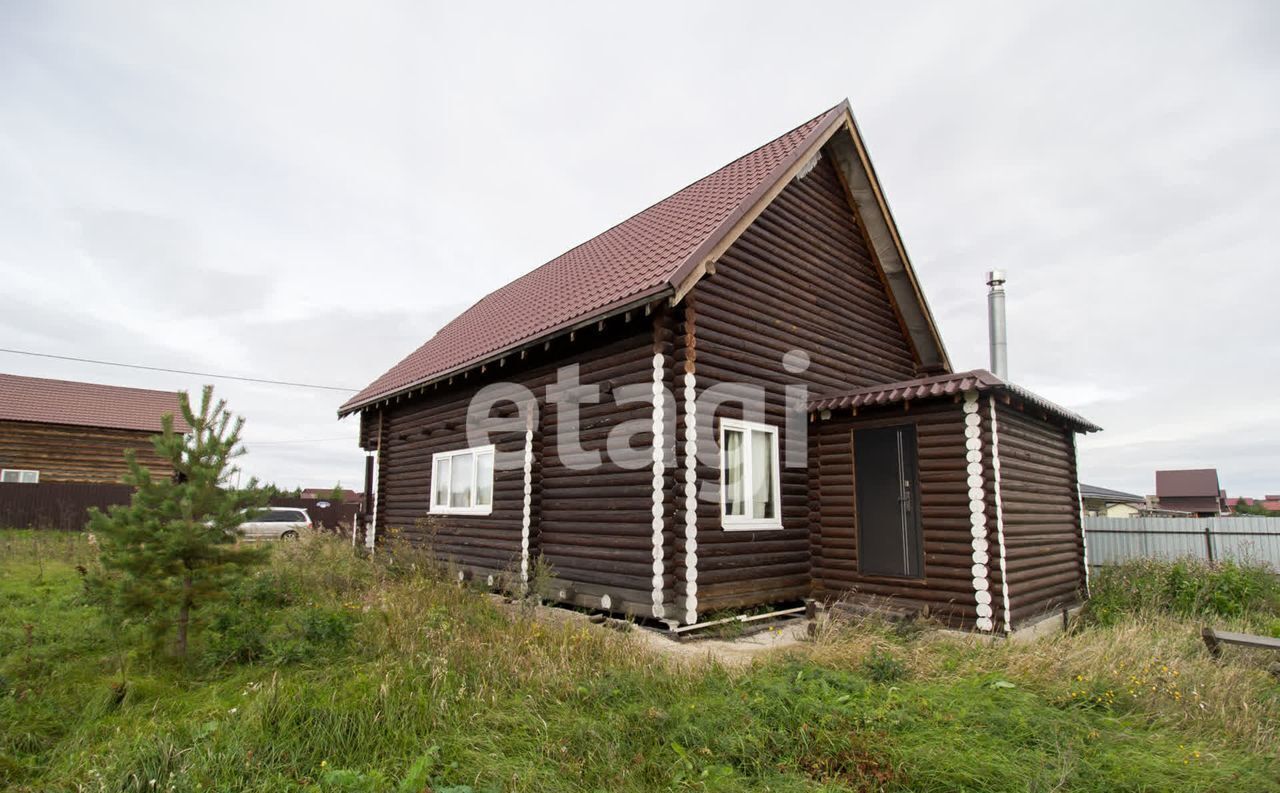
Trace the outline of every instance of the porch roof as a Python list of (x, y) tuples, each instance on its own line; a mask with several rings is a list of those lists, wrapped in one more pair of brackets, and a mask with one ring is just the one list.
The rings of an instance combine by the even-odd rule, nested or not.
[(1018, 385), (1005, 381), (986, 370), (979, 369), (964, 372), (952, 373), (823, 394), (810, 399), (808, 403), (808, 411), (830, 410), (888, 405), (916, 400), (958, 396), (967, 391), (1004, 393), (1057, 419), (1079, 432), (1101, 431), (1101, 427), (1077, 414)]

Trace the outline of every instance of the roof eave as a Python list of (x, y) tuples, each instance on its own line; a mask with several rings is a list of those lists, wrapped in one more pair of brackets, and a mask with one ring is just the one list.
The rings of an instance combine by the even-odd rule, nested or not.
[(399, 387), (364, 398), (357, 397), (337, 409), (339, 419), (382, 402), (404, 396), (417, 389), (426, 387), (525, 350), (556, 337), (666, 298), (671, 293), (671, 287), (666, 283), (616, 302), (588, 315), (553, 326), (539, 334), (498, 349), (481, 358), (476, 359)]

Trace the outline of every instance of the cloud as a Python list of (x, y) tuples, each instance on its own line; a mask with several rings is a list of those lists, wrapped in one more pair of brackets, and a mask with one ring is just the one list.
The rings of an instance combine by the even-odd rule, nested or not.
[[(986, 365), (983, 272), (997, 266), (1009, 271), (1010, 362), (1014, 379), (1100, 422), (1108, 432), (1080, 440), (1082, 477), (1094, 484), (1148, 492), (1156, 466), (1217, 466), (1231, 493), (1280, 489), (1280, 432), (1272, 419), (1280, 386), (1273, 304), (1280, 289), (1280, 108), (1276, 104), (1280, 12), (1270, 3), (1237, 3), (1226, 9), (1179, 3), (1032, 5), (934, 3), (910, 7), (826, 3), (795, 24), (773, 24), (771, 4), (599, 6), (481, 8), (387, 2), (368, 6), (284, 2), (244, 8), (9, 4), (0, 10), (0, 327), (7, 340), (53, 352), (360, 388), (406, 354), (473, 300), (849, 95), (956, 367)], [(250, 470), (283, 484), (356, 483), (363, 471), (353, 423), (333, 420), (341, 394), (226, 383), (218, 386), (249, 419)], [(160, 387), (199, 387), (196, 379), (3, 358), (4, 369)]]

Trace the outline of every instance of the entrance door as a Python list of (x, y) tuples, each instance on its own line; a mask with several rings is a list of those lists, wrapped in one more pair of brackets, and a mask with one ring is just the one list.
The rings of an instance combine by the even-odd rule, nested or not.
[(860, 573), (919, 578), (922, 574), (921, 532), (917, 481), (917, 445), (915, 425), (907, 425), (855, 430), (853, 434), (855, 483), (856, 487), (857, 555)]

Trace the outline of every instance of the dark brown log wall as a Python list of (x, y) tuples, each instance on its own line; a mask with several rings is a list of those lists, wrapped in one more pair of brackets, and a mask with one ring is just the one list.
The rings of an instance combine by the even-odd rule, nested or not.
[[(493, 514), (485, 516), (429, 515), (433, 453), (469, 447), (465, 424), (468, 401), (484, 385), (499, 381), (517, 382), (535, 393), (539, 418), (534, 432), (530, 540), (531, 563), (540, 553), (555, 575), (554, 583), (566, 601), (597, 607), (608, 594), (611, 610), (653, 616), (652, 461), (651, 456), (653, 403), (650, 392), (655, 350), (664, 352), (668, 367), (672, 366), (670, 320), (638, 311), (632, 319), (612, 319), (601, 332), (593, 329), (578, 331), (573, 342), (563, 337), (522, 362), (516, 355), (506, 365), (419, 392), (381, 409), (383, 426), (378, 479), (377, 525), (380, 538), (390, 530), (420, 544), (430, 544), (438, 554), (474, 574), (488, 576), (519, 570), (524, 490), (523, 465), (495, 471)], [(600, 402), (579, 404), (578, 429), (582, 449), (601, 453), (602, 465), (591, 470), (572, 470), (558, 457), (557, 431), (573, 429), (546, 395), (559, 367), (577, 363), (580, 384), (602, 386)], [(607, 450), (609, 433), (625, 421), (646, 429), (631, 438), (639, 461), (629, 468), (610, 460)], [(502, 415), (513, 426), (489, 437), (499, 450), (522, 460), (526, 432), (511, 403), (501, 403)], [(362, 413), (362, 443), (369, 449), (377, 448), (378, 409)], [(674, 549), (668, 510), (663, 534), (664, 556), (669, 560)], [(615, 399), (629, 386), (643, 391), (643, 398), (619, 405)], [(669, 564), (664, 571), (664, 591), (670, 594), (675, 575)], [(664, 478), (666, 492), (670, 492), (670, 470)]]
[(996, 413), (1001, 475), (1000, 481), (1011, 612), (1016, 629), (1035, 617), (1062, 606), (1077, 603), (1084, 588), (1084, 566), (1073, 436), (1071, 431), (1022, 412), (997, 400)]
[(170, 469), (155, 453), (150, 439), (155, 433), (138, 431), (24, 422), (0, 421), (0, 468), (30, 469), (40, 471), (40, 483), (76, 482), (83, 483), (118, 484), (128, 470), (123, 452), (129, 448), (136, 452), (139, 461), (153, 472), (168, 475)]
[[(964, 413), (959, 401), (942, 401), (899, 408), (863, 412), (856, 416), (844, 412), (811, 424), (811, 480), (813, 511), (813, 580), (815, 597), (831, 599), (860, 594), (899, 599), (918, 608), (928, 605), (931, 614), (956, 627), (972, 627), (976, 614), (971, 568), (973, 551), (967, 478)], [(917, 579), (864, 575), (858, 570), (855, 490), (852, 433), (855, 428), (914, 423), (918, 440), (918, 475), (924, 555), (923, 577)], [(999, 601), (999, 576), (992, 578), (993, 599)], [(990, 545), (995, 549), (995, 524), (989, 519)]]
[[(808, 175), (789, 184), (718, 261), (715, 272), (698, 283), (685, 300), (686, 324), (691, 316), (696, 353), (690, 357), (699, 392), (720, 383), (745, 382), (767, 386), (767, 421), (780, 429), (780, 447), (785, 450), (785, 386), (807, 384), (810, 393), (906, 379), (916, 376), (916, 362), (829, 157), (824, 156)], [(803, 466), (781, 469), (781, 531), (726, 532), (721, 528), (718, 498), (718, 418), (741, 418), (740, 410), (728, 404), (714, 417), (698, 415), (701, 436), (697, 480), (712, 483), (713, 497), (699, 501), (697, 593), (700, 611), (785, 601), (808, 596), (810, 583), (810, 522), (809, 475)], [(811, 363), (804, 372), (788, 373), (782, 365), (783, 356), (792, 349), (807, 352)]]

